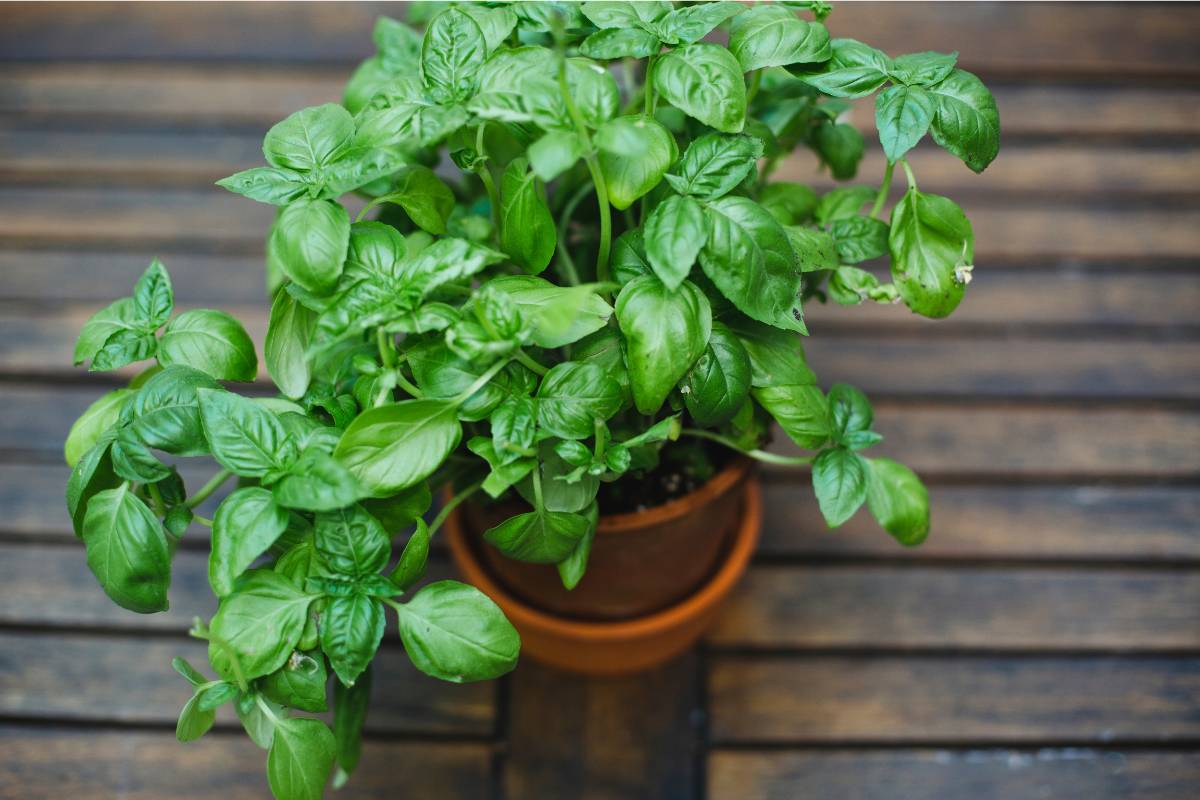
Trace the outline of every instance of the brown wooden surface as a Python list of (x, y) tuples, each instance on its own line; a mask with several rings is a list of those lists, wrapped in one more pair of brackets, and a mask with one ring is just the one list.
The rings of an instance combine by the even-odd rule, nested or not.
[[(499, 683), (451, 687), (416, 674), (391, 631), (384, 642), (363, 767), (341, 797), (639, 800), (945, 799), (1183, 800), (1200, 786), (1200, 155), (1200, 7), (1190, 4), (840, 4), (829, 22), (835, 35), (856, 35), (891, 52), (953, 48), (994, 87), (1003, 118), (1003, 153), (982, 177), (926, 144), (911, 155), (922, 188), (960, 199), (977, 235), (977, 276), (956, 316), (935, 324), (895, 307), (811, 307), (808, 352), (824, 381), (851, 380), (873, 396), (885, 452), (914, 465), (930, 483), (935, 532), (921, 549), (900, 549), (862, 512), (837, 532), (824, 529), (803, 472), (764, 470), (766, 519), (760, 551), (745, 581), (701, 648), (645, 676), (587, 681), (528, 663)], [(212, 180), (258, 162), (262, 132), (295, 108), (336, 99), (354, 61), (370, 52), (369, 26), (385, 4), (41, 4), (0, 5), (0, 461), (0, 798), (264, 797), (263, 758), (226, 714), (201, 743), (176, 744), (172, 724), (187, 690), (168, 665), (176, 653), (203, 661), (202, 646), (184, 634), (191, 616), (211, 612), (202, 531), (191, 532), (176, 558), (170, 613), (132, 616), (109, 604), (90, 577), (63, 506), (62, 440), (72, 419), (115, 379), (71, 369), (70, 352), (78, 324), (130, 284), (155, 254), (169, 265), (180, 306), (229, 307), (260, 342), (265, 323), (261, 253), (270, 209), (214, 188)], [(807, 156), (780, 165), (779, 178), (829, 184)], [(870, 147), (860, 182), (877, 177), (882, 156)], [(851, 121), (872, 132), (870, 105), (857, 106)], [(207, 478), (202, 464), (183, 471), (190, 486)], [(451, 569), (440, 551), (433, 572)]]

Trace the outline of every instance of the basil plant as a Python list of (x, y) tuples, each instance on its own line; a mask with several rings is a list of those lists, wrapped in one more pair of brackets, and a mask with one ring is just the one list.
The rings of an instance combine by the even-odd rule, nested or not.
[[(73, 357), (96, 371), (154, 362), (85, 411), (66, 442), (69, 510), (92, 571), (112, 601), (140, 614), (167, 610), (173, 553), (193, 522), (212, 529), (208, 578), (219, 609), (190, 632), (207, 642), (211, 678), (179, 659), (174, 665), (195, 690), (179, 717), (179, 739), (204, 735), (220, 705), (231, 702), (253, 742), (266, 749), (269, 783), (277, 799), (316, 798), (355, 769), (372, 665), (393, 611), (402, 644), (416, 668), (443, 681), (484, 681), (514, 668), (520, 639), (497, 606), (475, 588), (446, 579), (419, 587), (432, 537), (456, 504), (480, 491), (522, 510), (486, 532), (486, 543), (516, 560), (555, 565), (568, 589), (584, 575), (602, 499), (637, 497), (647, 475), (667, 469), (702, 480), (733, 455), (809, 467), (820, 512), (836, 528), (863, 506), (902, 544), (918, 544), (930, 528), (927, 492), (915, 474), (898, 462), (864, 455), (879, 439), (868, 398), (847, 384), (823, 391), (803, 355), (804, 302), (903, 303), (921, 316), (945, 317), (960, 303), (973, 266), (972, 226), (953, 200), (921, 191), (905, 156), (925, 135), (979, 172), (998, 154), (997, 104), (977, 77), (956, 67), (956, 55), (927, 52), (892, 57), (856, 40), (829, 38), (825, 3), (542, 2), (417, 6), (412, 16), (425, 32), (382, 18), (374, 30), (378, 52), (352, 74), (342, 102), (303, 109), (271, 128), (262, 145), (267, 164), (219, 181), (224, 188), (278, 209), (265, 246), (268, 282), (273, 294), (263, 356), (277, 394), (242, 396), (226, 385), (256, 379), (259, 358), (241, 323), (216, 309), (173, 313), (173, 286), (161, 262), (153, 262), (133, 289), (85, 323)], [(770, 180), (774, 165), (800, 147), (810, 151), (835, 179), (853, 179), (867, 143), (843, 118), (853, 100), (871, 97), (887, 166), (879, 183), (817, 192), (805, 185)], [(191, 492), (164, 456), (210, 456), (219, 468), (209, 482)], [(761, 449), (775, 426), (809, 455), (783, 455)], [(894, 168), (899, 164), (908, 189), (885, 217)], [(196, 510), (229, 481), (235, 483), (208, 520)], [(454, 486), (437, 517), (426, 523), (433, 489)], [(858, 265), (888, 257), (891, 282)]]

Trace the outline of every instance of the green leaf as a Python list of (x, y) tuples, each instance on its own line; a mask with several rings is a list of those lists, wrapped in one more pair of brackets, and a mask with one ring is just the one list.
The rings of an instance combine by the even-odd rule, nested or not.
[(129, 389), (117, 389), (104, 394), (90, 405), (71, 426), (64, 445), (64, 454), (67, 465), (73, 468), (84, 455), (95, 446), (103, 434), (114, 427), (125, 404), (135, 393)]
[(667, 0), (639, 0), (632, 2), (625, 0), (611, 1), (587, 2), (582, 5), (582, 12), (593, 24), (602, 29), (634, 27), (645, 30), (650, 25), (666, 17), (673, 9), (673, 4)]
[(108, 371), (118, 369), (132, 363), (144, 360), (154, 356), (159, 342), (153, 334), (129, 330), (118, 330), (109, 337), (99, 351), (95, 353), (89, 371)]
[(830, 434), (830, 424), (826, 399), (818, 387), (811, 385), (771, 385), (752, 389), (752, 396), (774, 418), (793, 441), (802, 448), (816, 450), (828, 441)]
[(833, 225), (832, 230), (836, 243), (836, 251), (842, 263), (855, 264), (882, 256), (888, 252), (889, 227), (887, 223), (871, 217), (856, 216), (836, 221)]
[(705, 273), (717, 287), (740, 311), (754, 319), (781, 328), (806, 333), (799, 297), (800, 287), (799, 266), (786, 232), (772, 216), (753, 201), (743, 197), (729, 196), (710, 203), (706, 210), (710, 225), (710, 234), (700, 254), (700, 262)]
[(655, 64), (653, 70), (653, 86), (662, 97), (688, 115), (720, 131), (737, 134), (744, 127), (746, 111), (746, 91), (741, 68), (735, 58), (724, 48), (714, 44), (699, 42), (670, 51)]
[(441, 235), (447, 233), (446, 224), (455, 204), (455, 198), (451, 189), (428, 168), (420, 165), (406, 165), (391, 177), (393, 190), (379, 200), (399, 205), (418, 227), (434, 235)]
[(827, 225), (842, 219), (847, 219), (858, 215), (860, 211), (875, 196), (875, 191), (872, 187), (860, 186), (853, 186), (833, 190), (822, 196), (817, 204), (815, 211), (815, 217), (817, 222), (822, 225)]
[(832, 235), (822, 230), (797, 226), (786, 226), (785, 232), (798, 263), (800, 272), (805, 273), (823, 270), (832, 270), (838, 268), (839, 260), (836, 241)]
[(642, 227), (638, 227), (627, 231), (617, 238), (612, 247), (610, 266), (613, 280), (622, 285), (638, 277), (653, 274), (646, 252)]
[(407, 401), (368, 410), (355, 419), (343, 434), (334, 454), (355, 476), (372, 496), (381, 497), (397, 493), (424, 480), (437, 469), (461, 439), (461, 429), (453, 401), (424, 399)]
[(698, 41), (703, 38), (724, 21), (742, 12), (744, 6), (735, 2), (706, 2), (673, 10), (657, 24), (655, 28), (665, 42), (672, 44), (685, 44)]
[(339, 681), (334, 683), (334, 731), (336, 742), (336, 760), (340, 777), (354, 771), (361, 756), (361, 733), (368, 713), (372, 676), (372, 671), (369, 665), (352, 687), (346, 687)]
[(209, 560), (209, 583), (218, 597), (223, 597), (233, 592), (237, 578), (276, 541), (288, 525), (288, 515), (285, 509), (276, 504), (270, 491), (259, 487), (245, 487), (237, 490), (224, 499), (218, 508), (213, 520), (212, 537), (212, 549)]
[(614, 208), (622, 210), (647, 193), (659, 183), (677, 155), (677, 148), (671, 133), (653, 118), (641, 115), (618, 117), (606, 122), (597, 129), (593, 139), (597, 152), (600, 169), (609, 193), (609, 200)]
[(830, 59), (818, 69), (799, 73), (797, 77), (820, 91), (835, 97), (854, 98), (866, 96), (876, 91), (886, 82), (892, 69), (892, 62), (884, 53), (855, 40), (849, 39), (835, 39), (830, 42), (832, 53)]
[(547, 267), (554, 253), (557, 238), (555, 224), (534, 174), (528, 170), (528, 162), (523, 158), (517, 158), (510, 163), (502, 176), (500, 217), (501, 247), (511, 258), (529, 274), (538, 274)]
[(862, 135), (854, 126), (843, 123), (829, 123), (817, 127), (813, 135), (813, 144), (823, 163), (828, 166), (833, 177), (838, 180), (852, 179), (857, 173), (858, 165), (862, 158), (865, 150), (865, 141)]
[(872, 274), (856, 267), (840, 267), (830, 276), (826, 289), (831, 300), (844, 305), (857, 305), (868, 299), (875, 302), (888, 304), (900, 301), (898, 293), (894, 284), (880, 284), (879, 280)]
[(583, 142), (575, 131), (549, 131), (528, 147), (527, 154), (533, 173), (543, 181), (551, 181), (572, 167), (584, 154)]
[(759, 204), (783, 225), (795, 225), (805, 223), (813, 216), (817, 203), (816, 193), (808, 186), (792, 182), (775, 182), (764, 187), (759, 194)]
[(428, 526), (423, 519), (417, 518), (415, 529), (406, 543), (399, 560), (396, 566), (388, 577), (396, 587), (403, 591), (407, 591), (425, 576), (431, 536)]
[(867, 397), (859, 390), (847, 384), (839, 383), (831, 387), (828, 396), (832, 431), (836, 437), (842, 437), (847, 434), (869, 430), (873, 420), (873, 409)]
[(170, 583), (170, 548), (159, 521), (145, 504), (133, 494), (127, 483), (117, 487), (97, 492), (87, 503), (87, 510), (83, 520), (82, 536), (87, 550), (87, 564), (107, 595), (121, 607), (140, 613), (151, 613), (168, 610), (167, 594)]
[(320, 652), (308, 654), (297, 651), (292, 653), (285, 665), (259, 681), (259, 688), (268, 699), (283, 706), (313, 713), (321, 713), (328, 710), (326, 695), (327, 674), (323, 657)]
[(272, 205), (283, 206), (307, 196), (311, 187), (302, 173), (293, 170), (270, 167), (255, 167), (216, 181), (216, 185), (254, 200)]
[(426, 585), (399, 611), (399, 632), (410, 659), (419, 670), (433, 677), (457, 683), (493, 679), (508, 672), (515, 666), (520, 647), (520, 638), (501, 610), (483, 593), (471, 586), (448, 580)]
[[(427, 399), (443, 400), (449, 402), (459, 397), (479, 379), (486, 370), (486, 366), (474, 364), (450, 350), (448, 346), (435, 340), (429, 340), (412, 348), (408, 353), (416, 384)], [(457, 407), (457, 416), (464, 421), (477, 421), (486, 418), (505, 397), (510, 383), (507, 369), (478, 389), (465, 401)], [(510, 365), (509, 370), (519, 368)]]
[(879, 94), (876, 100), (876, 124), (884, 152), (889, 161), (894, 163), (919, 142), (929, 128), (935, 113), (935, 100), (932, 94), (918, 86), (895, 85)]
[(181, 313), (167, 325), (159, 342), (158, 357), (160, 363), (165, 367), (175, 364), (190, 366), (221, 380), (250, 382), (256, 378), (258, 364), (253, 343), (240, 323), (224, 311), (198, 309)]
[(272, 227), (267, 245), (268, 257), (280, 265), (287, 276), (305, 290), (320, 295), (328, 294), (336, 287), (346, 255), (350, 232), (350, 220), (346, 211), (341, 205), (329, 200), (299, 200), (281, 209)]
[(329, 103), (304, 109), (294, 113), (268, 131), (263, 143), (263, 151), (267, 161), (276, 167), (307, 171), (330, 164), (346, 156), (352, 146), (354, 133), (354, 121), (350, 114), (338, 104)]
[(134, 309), (139, 319), (151, 330), (161, 327), (170, 317), (174, 304), (173, 290), (169, 276), (161, 262), (156, 257), (134, 286), (133, 299)]
[(412, 487), (392, 496), (379, 499), (365, 499), (360, 504), (380, 521), (386, 531), (394, 535), (418, 519), (428, 511), (432, 502), (431, 493), (427, 483), (419, 483)]
[(587, 519), (579, 514), (557, 511), (550, 511), (542, 508), (512, 517), (485, 532), (484, 539), (510, 558), (524, 562), (547, 564), (557, 563), (570, 555), (589, 527)]
[(128, 360), (118, 364), (115, 342), (105, 361), (116, 366), (97, 366), (94, 362), (91, 369), (114, 369), (136, 360), (149, 357), (155, 345), (152, 334), (138, 317), (133, 299), (129, 297), (117, 300), (91, 317), (83, 326), (76, 343), (73, 360), (76, 366), (90, 359), (96, 359), (109, 341), (123, 341), (131, 338), (140, 343), (148, 336), (150, 340), (148, 352), (141, 356), (136, 348), (130, 348)]
[(117, 474), (126, 480), (138, 483), (155, 483), (168, 477), (170, 471), (154, 455), (129, 429), (125, 428), (118, 431), (111, 453), (113, 467)]
[(766, 4), (754, 6), (735, 18), (730, 30), (729, 49), (740, 64), (743, 72), (800, 63), (826, 62), (832, 55), (828, 31), (823, 24), (800, 20), (791, 10), (780, 5)]
[(85, 516), (91, 499), (100, 492), (120, 486), (123, 480), (114, 472), (110, 453), (115, 434), (111, 433), (104, 433), (92, 448), (84, 453), (75, 465), (68, 480), (66, 491), (66, 499), (75, 534), (79, 537), (83, 537)]
[(174, 657), (171, 663), (174, 670), (187, 680), (195, 687), (208, 683), (208, 678), (198, 671), (187, 661), (180, 657)]
[(272, 470), (285, 470), (298, 459), (297, 445), (288, 435), (276, 416), (253, 401), (223, 390), (200, 388), (197, 392), (203, 425), (214, 456), (222, 466), (243, 477), (262, 477)]
[(232, 681), (238, 678), (232, 658), (236, 657), (244, 678), (248, 680), (268, 674), (280, 668), (297, 647), (307, 622), (308, 608), (314, 597), (305, 593), (282, 574), (261, 569), (249, 572), (236, 591), (222, 599), (210, 626), (209, 661), (222, 678)]
[(492, 442), (500, 464), (510, 463), (522, 457), (522, 451), (529, 451), (534, 445), (537, 423), (537, 412), (533, 399), (520, 396), (512, 396), (503, 401), (491, 415)]
[(631, 57), (636, 58), (646, 58), (659, 52), (661, 43), (657, 36), (644, 30), (633, 28), (610, 28), (601, 30), (587, 37), (580, 45), (580, 51), (583, 55), (597, 59), (608, 60)]
[(198, 693), (198, 706), (201, 710), (208, 711), (213, 710), (234, 699), (240, 693), (236, 685), (222, 681), (208, 687)]
[(669, 288), (674, 290), (687, 278), (702, 246), (708, 235), (707, 224), (703, 208), (695, 199), (687, 196), (671, 196), (656, 207), (645, 224), (645, 245), (647, 257), (656, 275)]
[[(620, 104), (620, 94), (614, 76), (602, 66), (587, 58), (576, 57), (567, 59), (566, 76), (569, 90), (584, 122), (590, 128), (597, 128), (615, 116)], [(571, 120), (563, 103), (562, 110), (566, 121)], [(558, 103), (562, 102), (560, 93)]]
[(306, 357), (316, 320), (316, 314), (297, 301), (289, 292), (282, 290), (276, 292), (271, 309), (264, 346), (264, 358), (268, 372), (282, 394), (293, 399), (300, 399), (307, 390), (311, 380), (311, 367)]
[(891, 460), (882, 458), (868, 460), (867, 477), (867, 503), (872, 514), (880, 524), (902, 544), (912, 546), (920, 544), (928, 536), (930, 525), (930, 515), (928, 493), (918, 476), (906, 466)]
[(478, 25), (484, 37), (487, 50), (489, 54), (504, 44), (512, 32), (517, 23), (517, 17), (511, 8), (464, 4), (457, 7), (462, 11), (470, 16)]
[(321, 645), (341, 683), (352, 687), (360, 675), (372, 661), (384, 634), (385, 620), (382, 603), (378, 600), (356, 592), (348, 596), (330, 598), (321, 619)]
[(323, 722), (313, 719), (293, 717), (285, 717), (277, 721), (267, 760), (267, 777), (272, 792), (277, 800), (321, 800), (335, 760), (336, 746), (334, 735)]
[(743, 318), (734, 318), (726, 321), (746, 350), (751, 366), (751, 385), (757, 387), (800, 385), (816, 385), (816, 377), (807, 364), (801, 341), (796, 335)]
[(309, 511), (329, 511), (349, 506), (362, 496), (363, 491), (356, 478), (341, 463), (325, 452), (310, 448), (290, 467), (288, 472), (273, 486), (272, 491), (277, 502), (284, 507)]
[(970, 223), (960, 208), (950, 199), (910, 188), (892, 211), (889, 244), (892, 263), (892, 277), (901, 297), (910, 309), (926, 317), (939, 318), (948, 316), (961, 302), (972, 263), (974, 239)]
[(198, 388), (219, 389), (220, 385), (209, 375), (187, 366), (173, 365), (154, 374), (126, 404), (121, 410), (120, 421), (143, 444), (172, 454), (190, 456), (206, 454), (209, 450), (199, 411)]
[(749, 356), (737, 336), (724, 324), (714, 321), (707, 347), (683, 380), (684, 399), (689, 412), (698, 424), (707, 427), (716, 426), (730, 419), (748, 398), (751, 384), (751, 366)]
[(617, 299), (616, 314), (620, 328), (626, 339), (628, 368), (636, 407), (642, 414), (653, 414), (658, 411), (672, 389), (704, 351), (710, 337), (712, 320), (710, 305), (703, 292), (686, 280), (673, 292), (655, 276), (644, 276), (625, 284)]
[(571, 590), (575, 588), (585, 573), (590, 551), (595, 538), (599, 516), (599, 511), (597, 503), (593, 503), (582, 513), (589, 523), (587, 529), (570, 554), (556, 565), (564, 588)]
[(622, 387), (623, 402), (627, 403), (630, 397), (630, 380), (625, 361), (623, 337), (616, 328), (606, 326), (584, 338), (572, 347), (572, 359), (581, 362), (598, 364)]
[(478, 71), (487, 56), (487, 45), (480, 27), (470, 14), (456, 8), (449, 8), (436, 16), (428, 26), (422, 43), (420, 68), (422, 77), (434, 100), (445, 105), (461, 102), (473, 95), (478, 84)]
[(958, 52), (947, 54), (927, 51), (896, 57), (890, 75), (895, 81), (905, 84), (927, 86), (940, 82), (948, 76), (953, 69), (958, 57)]
[(995, 99), (983, 83), (972, 73), (955, 68), (947, 77), (928, 88), (936, 102), (936, 111), (931, 127), (931, 132), (935, 142), (962, 160), (975, 172), (982, 172), (998, 154), (1000, 131), (999, 114)]
[(211, 709), (206, 710), (199, 708), (200, 700), (204, 693), (202, 689), (190, 698), (181, 711), (177, 723), (176, 731), (177, 741), (186, 742), (194, 741), (202, 737), (213, 725), (215, 721), (215, 710)]
[(570, 344), (603, 327), (614, 310), (589, 287), (558, 287), (537, 276), (506, 276), (489, 280), (489, 286), (508, 294), (517, 305), (523, 319), (529, 323), (532, 329), (531, 342), (537, 346), (550, 349)]
[(844, 448), (836, 447), (822, 450), (813, 463), (812, 481), (820, 509), (830, 528), (838, 527), (852, 516), (867, 498), (867, 469), (861, 456)]
[(763, 156), (763, 144), (759, 138), (743, 135), (734, 136), (711, 133), (695, 139), (688, 147), (678, 167), (678, 175), (668, 175), (667, 180), (677, 192), (709, 200), (723, 196), (738, 186), (756, 167), (758, 159)]
[(619, 410), (622, 400), (621, 386), (598, 365), (573, 362), (564, 362), (553, 366), (543, 378), (538, 391), (536, 403), (537, 421), (540, 428), (556, 436), (569, 439), (587, 438), (595, 434), (595, 421), (606, 421)]
[(314, 524), (315, 545), (329, 567), (335, 574), (356, 578), (376, 574), (386, 565), (391, 553), (390, 540), (384, 528), (376, 518), (357, 504), (346, 509), (317, 513)]

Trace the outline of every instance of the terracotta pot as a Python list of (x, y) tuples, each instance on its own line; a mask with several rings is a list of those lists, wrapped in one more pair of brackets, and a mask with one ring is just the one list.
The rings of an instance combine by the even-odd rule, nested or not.
[[(461, 508), (449, 517), (445, 528), (452, 556), (467, 581), (489, 595), (503, 610), (522, 636), (522, 655), (568, 670), (595, 675), (618, 674), (643, 670), (667, 660), (687, 649), (703, 632), (747, 566), (756, 545), (761, 521), (761, 489), (747, 462), (736, 461), (695, 492), (645, 512), (601, 517), (586, 576), (572, 593), (563, 589), (554, 566), (528, 565), (487, 554), (495, 549), (481, 540), (489, 515), (482, 509)], [(635, 609), (615, 619), (615, 609)], [(590, 583), (587, 593), (572, 597)], [(503, 510), (491, 511), (503, 519)]]

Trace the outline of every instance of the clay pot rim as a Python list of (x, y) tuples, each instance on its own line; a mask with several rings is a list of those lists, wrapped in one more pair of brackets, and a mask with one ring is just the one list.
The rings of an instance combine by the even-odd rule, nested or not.
[(671, 521), (684, 516), (729, 490), (742, 481), (753, 465), (753, 460), (739, 454), (734, 460), (696, 490), (657, 506), (642, 511), (600, 516), (597, 527), (597, 534), (617, 534), (636, 533), (647, 527)]
[[(746, 569), (756, 547), (759, 536), (762, 511), (761, 487), (756, 480), (745, 482), (742, 520), (734, 535), (730, 548), (716, 573), (694, 593), (672, 606), (645, 616), (625, 620), (585, 621), (561, 617), (540, 610), (518, 599), (504, 589), (487, 573), (466, 537), (457, 508), (447, 520), (445, 528), (450, 549), (466, 580), (500, 605), (515, 625), (535, 629), (544, 634), (599, 643), (626, 643), (632, 640), (653, 638), (712, 612), (734, 586)], [(744, 474), (748, 464), (729, 471), (738, 477)], [(699, 495), (703, 488), (683, 498)]]

